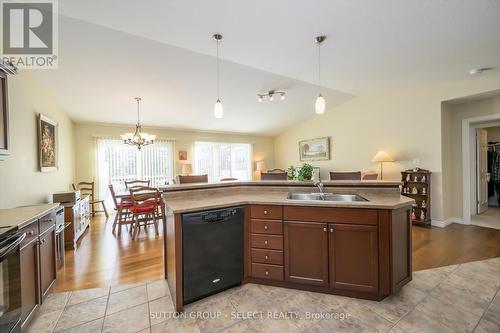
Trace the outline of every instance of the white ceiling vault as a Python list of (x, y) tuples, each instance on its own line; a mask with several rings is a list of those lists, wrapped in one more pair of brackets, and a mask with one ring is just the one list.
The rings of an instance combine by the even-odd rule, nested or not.
[[(486, 66), (500, 67), (500, 0), (405, 0), (357, 0), (269, 1), (119, 0), (59, 0), (60, 23), (59, 69), (37, 73), (72, 118), (78, 121), (93, 121), (132, 124), (135, 120), (133, 96), (143, 96), (142, 120), (147, 125), (274, 135), (294, 124), (314, 115), (314, 101), (317, 94), (317, 49), (313, 41), (315, 35), (324, 34), (328, 37), (322, 47), (322, 81), (328, 109), (344, 102), (355, 95), (434, 82), (468, 78), (468, 69)], [(215, 82), (215, 42), (209, 37), (216, 31), (224, 36), (221, 47), (221, 97), (224, 103), (225, 118), (213, 119), (213, 105), (216, 99)], [(256, 94), (271, 89), (278, 89), (287, 91), (287, 100), (261, 103), (256, 102)]]

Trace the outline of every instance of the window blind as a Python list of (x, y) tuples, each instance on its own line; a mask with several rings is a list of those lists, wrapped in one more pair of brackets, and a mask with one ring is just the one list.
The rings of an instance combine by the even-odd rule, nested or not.
[(165, 140), (156, 140), (154, 144), (143, 147), (139, 150), (135, 147), (126, 145), (119, 139), (97, 138), (96, 156), (97, 166), (97, 179), (99, 190), (100, 198), (104, 198), (109, 199), (108, 185), (112, 184), (116, 192), (126, 191), (124, 182), (137, 179), (146, 180), (151, 180), (151, 186), (156, 187), (164, 185), (173, 178), (173, 141)]
[(228, 143), (206, 142), (197, 141), (195, 144), (194, 158), (195, 162), (194, 168), (196, 174), (207, 174), (210, 181), (218, 181), (222, 178), (236, 178), (240, 180), (252, 180), (252, 150), (250, 144), (240, 143)]

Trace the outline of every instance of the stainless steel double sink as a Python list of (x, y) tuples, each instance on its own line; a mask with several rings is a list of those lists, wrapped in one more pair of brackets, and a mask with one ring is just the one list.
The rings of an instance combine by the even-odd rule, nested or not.
[(291, 200), (314, 201), (314, 200), (319, 201), (332, 201), (353, 202), (365, 202), (369, 201), (365, 198), (356, 194), (344, 194), (322, 193), (297, 193), (289, 192), (287, 198)]

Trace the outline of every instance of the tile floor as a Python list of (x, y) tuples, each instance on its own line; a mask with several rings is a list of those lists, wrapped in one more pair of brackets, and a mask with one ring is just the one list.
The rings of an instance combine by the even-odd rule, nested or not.
[(499, 332), (500, 322), (500, 257), (492, 259), (414, 272), (413, 281), (395, 295), (380, 302), (360, 300), (337, 296), (249, 284), (231, 289), (186, 306), (185, 318), (173, 318), (173, 306), (165, 280), (51, 294), (45, 302), (27, 331), (31, 333), (60, 332), (118, 332), (122, 333), (169, 332), (383, 332)]
[(496, 207), (489, 207), (487, 211), (480, 215), (472, 215), (471, 218), (471, 224), (475, 225), (489, 228), (500, 229), (500, 208)]

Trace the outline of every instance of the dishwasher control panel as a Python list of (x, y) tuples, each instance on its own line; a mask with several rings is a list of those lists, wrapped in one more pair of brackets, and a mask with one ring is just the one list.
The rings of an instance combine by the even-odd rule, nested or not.
[(236, 209), (231, 209), (221, 210), (209, 212), (202, 213), (202, 221), (207, 222), (213, 222), (223, 220), (229, 217), (231, 217), (237, 215), (239, 211), (239, 209), (235, 208)]

